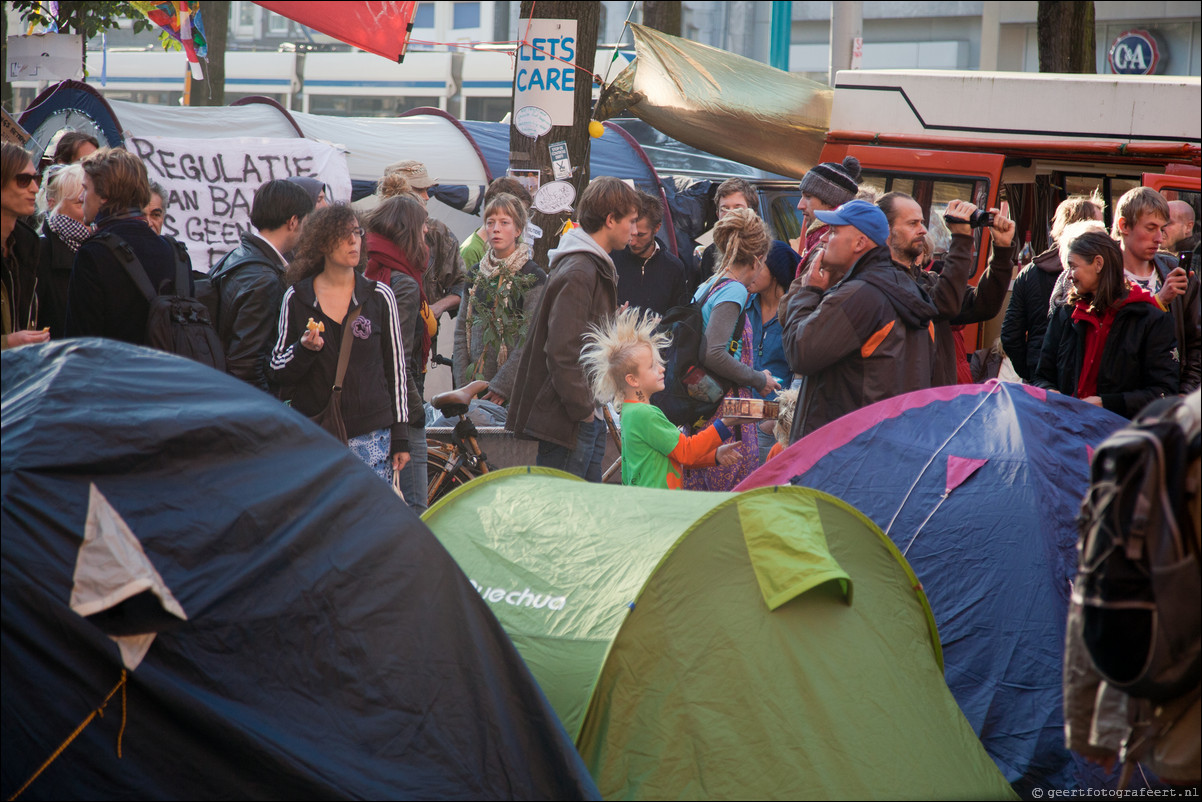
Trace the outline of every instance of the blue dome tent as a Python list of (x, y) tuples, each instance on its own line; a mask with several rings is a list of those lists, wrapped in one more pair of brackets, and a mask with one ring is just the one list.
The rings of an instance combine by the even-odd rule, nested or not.
[(1063, 746), (1062, 664), (1070, 583), (1076, 572), (1076, 517), (1088, 483), (1089, 458), (1093, 447), (1127, 422), (1123, 418), (1075, 399), (1029, 386), (994, 382), (934, 388), (889, 399), (851, 413), (810, 434), (761, 467), (738, 490), (782, 483), (817, 488), (855, 505), (882, 528), (908, 560), (929, 597), (944, 648), (945, 677), (960, 706), (995, 762), (1021, 795), (1033, 788), (1095, 787), (1114, 782)]

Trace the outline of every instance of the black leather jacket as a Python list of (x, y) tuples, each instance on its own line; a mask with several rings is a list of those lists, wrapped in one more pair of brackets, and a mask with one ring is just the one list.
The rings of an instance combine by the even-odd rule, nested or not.
[(269, 243), (252, 234), (243, 234), (239, 245), (221, 260), (210, 275), (214, 290), (219, 299), (216, 328), (224, 350), (228, 373), (271, 393), (267, 367), (276, 338), (282, 298), (285, 291), (285, 267)]

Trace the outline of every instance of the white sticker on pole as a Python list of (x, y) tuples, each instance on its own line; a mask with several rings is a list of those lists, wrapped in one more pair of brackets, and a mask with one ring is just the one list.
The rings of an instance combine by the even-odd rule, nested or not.
[(545, 112), (554, 126), (570, 126), (574, 124), (574, 101), (576, 84), (577, 22), (573, 20), (535, 19), (518, 22), (525, 43), (518, 47), (514, 79), (515, 126), (525, 133), (518, 124), (517, 116), (529, 106)]
[(568, 147), (565, 141), (551, 143), (549, 146), (553, 176), (554, 180), (566, 180), (571, 178), (572, 170)]
[(514, 124), (518, 131), (527, 137), (536, 138), (549, 132), (552, 126), (551, 118), (548, 112), (536, 106), (524, 106), (518, 109), (514, 117)]
[(562, 211), (570, 211), (577, 195), (573, 185), (566, 181), (553, 181), (542, 185), (534, 196), (532, 208), (547, 214), (552, 214)]
[(126, 136), (126, 147), (144, 160), (150, 179), (162, 185), (168, 196), (163, 232), (185, 243), (194, 269), (206, 273), (228, 252), (239, 244), (241, 234), (251, 230), (250, 211), (255, 191), (267, 181), (295, 176), (312, 176), (327, 184), (331, 201), (350, 201), (351, 185), (345, 151), (335, 146), (307, 139), (231, 138), (198, 139)]

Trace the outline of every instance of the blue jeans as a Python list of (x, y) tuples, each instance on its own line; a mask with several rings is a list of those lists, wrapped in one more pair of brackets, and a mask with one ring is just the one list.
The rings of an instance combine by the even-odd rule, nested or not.
[(576, 448), (572, 450), (546, 441), (539, 441), (536, 465), (558, 469), (568, 472), (592, 482), (600, 482), (602, 474), (601, 466), (606, 446), (607, 427), (604, 421), (594, 418), (588, 422), (579, 424)]
[(419, 516), (427, 509), (428, 482), (427, 477), (427, 442), (425, 429), (410, 428), (409, 433), (410, 459), (399, 475), (399, 485), (409, 507)]

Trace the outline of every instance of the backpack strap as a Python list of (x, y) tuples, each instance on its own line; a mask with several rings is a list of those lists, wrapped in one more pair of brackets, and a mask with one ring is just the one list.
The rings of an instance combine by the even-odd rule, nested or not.
[(720, 281), (715, 281), (707, 290), (699, 302), (702, 306), (708, 300), (711, 295), (719, 289), (734, 281), (733, 277)]
[(152, 301), (158, 296), (143, 266), (130, 245), (116, 233), (109, 231), (90, 238), (103, 244), (120, 264), (148, 301)]
[[(748, 305), (750, 302), (750, 295), (748, 301), (744, 304), (731, 335), (730, 341), (727, 346), (727, 351), (732, 357), (738, 349), (739, 343), (745, 323)], [(715, 281), (700, 300), (699, 304), (703, 307), (705, 303), (714, 292), (732, 282), (735, 281), (732, 277), (722, 281)]]
[(189, 290), (191, 267), (186, 248), (182, 243), (171, 237), (164, 237), (173, 247), (176, 262), (175, 277), (175, 295), (189, 298), (193, 297), (193, 293)]

